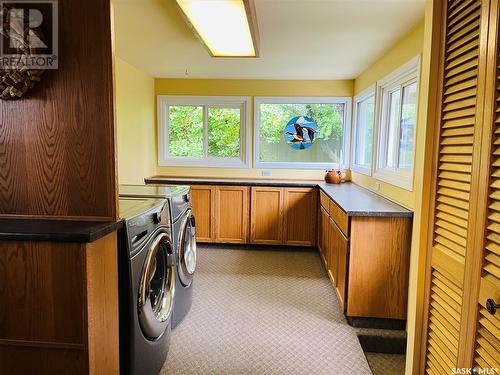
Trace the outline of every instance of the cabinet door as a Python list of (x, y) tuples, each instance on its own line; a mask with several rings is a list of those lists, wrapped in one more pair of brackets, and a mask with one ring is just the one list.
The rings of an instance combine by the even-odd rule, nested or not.
[(316, 188), (285, 188), (285, 238), (284, 242), (286, 245), (315, 246), (316, 221), (317, 215), (317, 192)]
[(319, 233), (319, 245), (320, 253), (326, 266), (327, 264), (327, 255), (329, 247), (329, 235), (330, 231), (329, 224), (329, 218), (328, 214), (324, 208), (320, 206)]
[(284, 196), (283, 188), (269, 187), (251, 187), (251, 217), (250, 242), (254, 244), (282, 244), (283, 238), (283, 216)]
[(219, 243), (248, 243), (248, 232), (249, 210), (248, 206), (249, 194), (249, 188), (244, 186), (217, 186), (216, 189), (216, 241)]
[(348, 257), (348, 242), (346, 238), (332, 219), (331, 221), (331, 236), (330, 240), (331, 244), (331, 268), (332, 276), (335, 280), (336, 290), (341, 307), (345, 309), (347, 288)]
[(196, 185), (191, 186), (192, 202), (192, 209), (195, 216), (196, 224), (196, 237), (198, 242), (214, 242), (215, 238), (215, 224), (214, 220), (215, 216), (215, 187), (207, 185)]

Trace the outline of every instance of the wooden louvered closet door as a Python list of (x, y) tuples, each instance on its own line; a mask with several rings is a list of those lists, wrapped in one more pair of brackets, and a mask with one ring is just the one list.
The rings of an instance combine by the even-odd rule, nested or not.
[(425, 315), (424, 346), (422, 372), (435, 375), (452, 374), (452, 368), (461, 367), (464, 363), (465, 343), (463, 338), (467, 328), (463, 313), (469, 303), (464, 298), (464, 280), (466, 272), (466, 259), (474, 245), (474, 220), (478, 206), (477, 190), (480, 185), (478, 174), (478, 161), (477, 156), (480, 152), (482, 137), (482, 112), (483, 99), (480, 93), (484, 88), (486, 65), (484, 54), (487, 38), (487, 22), (489, 11), (489, 0), (447, 0), (442, 11), (441, 71), (439, 119), (436, 132), (437, 141), (434, 161), (432, 223), (429, 238), (426, 301), (427, 310)]

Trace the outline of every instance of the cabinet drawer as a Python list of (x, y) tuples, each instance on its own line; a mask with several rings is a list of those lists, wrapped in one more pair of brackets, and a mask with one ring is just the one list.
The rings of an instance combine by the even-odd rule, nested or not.
[(324, 192), (320, 190), (319, 192), (320, 194), (320, 203), (323, 208), (328, 212), (329, 210), (329, 203), (330, 199)]
[(348, 236), (348, 217), (347, 215), (334, 201), (330, 200), (329, 205), (329, 209), (330, 215), (335, 222), (342, 231), (347, 238)]

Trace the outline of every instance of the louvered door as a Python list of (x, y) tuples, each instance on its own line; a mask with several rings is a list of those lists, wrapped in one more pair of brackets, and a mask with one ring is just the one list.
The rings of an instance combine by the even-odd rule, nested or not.
[[(488, 59), (491, 66), (487, 75), (491, 77), (492, 86), (487, 86), (485, 114), (485, 126), (489, 121), (492, 126), (488, 131), (488, 135), (491, 146), (491, 164), (489, 170), (490, 177), (486, 227), (484, 243), (481, 254), (482, 260), (480, 273), (477, 315), (475, 321), (475, 341), (472, 366), (487, 369), (500, 369), (500, 311), (496, 311), (495, 304), (500, 304), (500, 41), (499, 20), (500, 16), (499, 1), (492, 3), (490, 18), (490, 32), (496, 32), (496, 40), (490, 39), (496, 44), (496, 48), (489, 48), (490, 54), (493, 50), (495, 55)], [(488, 95), (492, 95), (490, 102)], [(488, 111), (492, 106), (494, 110)]]
[(425, 358), (425, 371), (429, 374), (451, 374), (452, 368), (458, 367), (459, 359), (463, 301), (464, 276), (466, 255), (471, 243), (471, 232), (470, 219), (474, 214), (474, 190), (473, 173), (474, 158), (480, 144), (481, 124), (478, 115), (479, 106), (478, 97), (479, 76), (481, 69), (480, 53), (483, 41), (481, 37), (482, 19), (485, 10), (480, 0), (448, 0), (444, 10), (443, 30), (444, 36), (442, 54), (442, 87), (437, 156), (435, 164), (437, 170), (434, 180), (434, 205), (429, 275), (426, 347)]

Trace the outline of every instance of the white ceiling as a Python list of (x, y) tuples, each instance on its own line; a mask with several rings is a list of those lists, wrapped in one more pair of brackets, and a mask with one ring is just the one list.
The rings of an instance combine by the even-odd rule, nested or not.
[(255, 0), (261, 43), (261, 57), (257, 59), (232, 59), (211, 57), (189, 29), (178, 12), (173, 0), (114, 0), (116, 51), (119, 57), (154, 77), (173, 78), (183, 78), (187, 69), (189, 78), (295, 79), (353, 79), (374, 62), (400, 38), (424, 17), (425, 0)]

